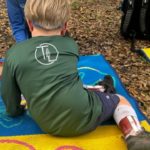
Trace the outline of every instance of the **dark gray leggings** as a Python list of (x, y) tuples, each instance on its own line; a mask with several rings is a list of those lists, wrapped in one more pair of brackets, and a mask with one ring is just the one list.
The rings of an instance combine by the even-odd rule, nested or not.
[(94, 92), (99, 96), (99, 98), (102, 103), (102, 112), (98, 119), (98, 124), (100, 124), (105, 121), (110, 119), (113, 115), (116, 108), (120, 100), (118, 96), (114, 94), (107, 93), (101, 92), (96, 92), (98, 91)]

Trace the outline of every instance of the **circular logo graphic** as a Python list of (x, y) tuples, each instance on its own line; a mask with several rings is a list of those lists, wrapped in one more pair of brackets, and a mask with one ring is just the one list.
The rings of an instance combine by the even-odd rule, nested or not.
[(43, 43), (36, 47), (35, 54), (35, 58), (37, 61), (39, 63), (43, 65), (50, 65), (54, 63), (56, 61), (57, 61), (59, 53), (56, 47), (53, 45), (49, 43)]

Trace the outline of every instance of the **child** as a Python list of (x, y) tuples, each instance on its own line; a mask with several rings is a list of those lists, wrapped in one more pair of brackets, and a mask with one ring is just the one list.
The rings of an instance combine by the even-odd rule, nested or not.
[(99, 124), (113, 116), (116, 122), (124, 134), (127, 144), (129, 150), (150, 150), (150, 134), (142, 129), (135, 112), (131, 106), (125, 98), (121, 96), (113, 94), (101, 92), (99, 90), (93, 91), (84, 88), (78, 74), (77, 65), (79, 55), (78, 54), (78, 47), (74, 41), (74, 40), (68, 37), (64, 37), (67, 22), (69, 17), (70, 9), (68, 0), (27, 0), (25, 7), (25, 14), (30, 31), (32, 34), (32, 38), (26, 41), (14, 45), (7, 53), (6, 59), (3, 70), (2, 83), (2, 97), (6, 106), (7, 113), (13, 117), (23, 114), (24, 110), (24, 106), (20, 105), (21, 97), (21, 93), (25, 96), (30, 114), (44, 132), (58, 136), (75, 136), (89, 132), (95, 129)]
[(13, 35), (16, 41), (16, 42), (20, 42), (25, 40), (29, 38), (30, 37), (30, 33), (27, 25), (25, 20), (24, 13), (24, 7), (26, 0), (6, 0), (7, 8), (8, 15), (10, 23), (12, 29)]

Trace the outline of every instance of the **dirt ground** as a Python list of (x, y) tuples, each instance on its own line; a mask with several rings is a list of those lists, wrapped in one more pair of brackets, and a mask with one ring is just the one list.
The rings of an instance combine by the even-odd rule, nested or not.
[[(68, 24), (71, 35), (76, 41), (79, 45), (79, 51), (81, 55), (94, 54), (103, 54), (106, 58), (116, 70), (129, 93), (136, 98), (139, 103), (139, 105), (143, 112), (150, 118), (150, 63), (147, 62), (141, 57), (135, 53), (130, 52), (130, 41), (126, 41), (120, 35), (119, 29), (120, 27), (121, 12), (117, 9), (120, 3), (120, 0), (74, 0), (74, 2), (72, 5), (72, 13), (71, 18)], [(5, 57), (5, 52), (14, 42), (8, 20), (5, 3), (5, 0), (0, 0), (0, 57)], [(150, 47), (150, 41), (137, 41), (136, 45), (138, 49), (139, 48)]]

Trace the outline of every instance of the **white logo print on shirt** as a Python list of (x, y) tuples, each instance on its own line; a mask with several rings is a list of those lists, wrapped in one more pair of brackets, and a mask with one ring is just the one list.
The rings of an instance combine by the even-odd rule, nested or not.
[(36, 46), (35, 54), (35, 58), (37, 61), (39, 63), (43, 65), (50, 65), (54, 63), (56, 61), (57, 61), (59, 53), (56, 47), (53, 45), (49, 43), (42, 43), (44, 44), (40, 44), (37, 48)]

